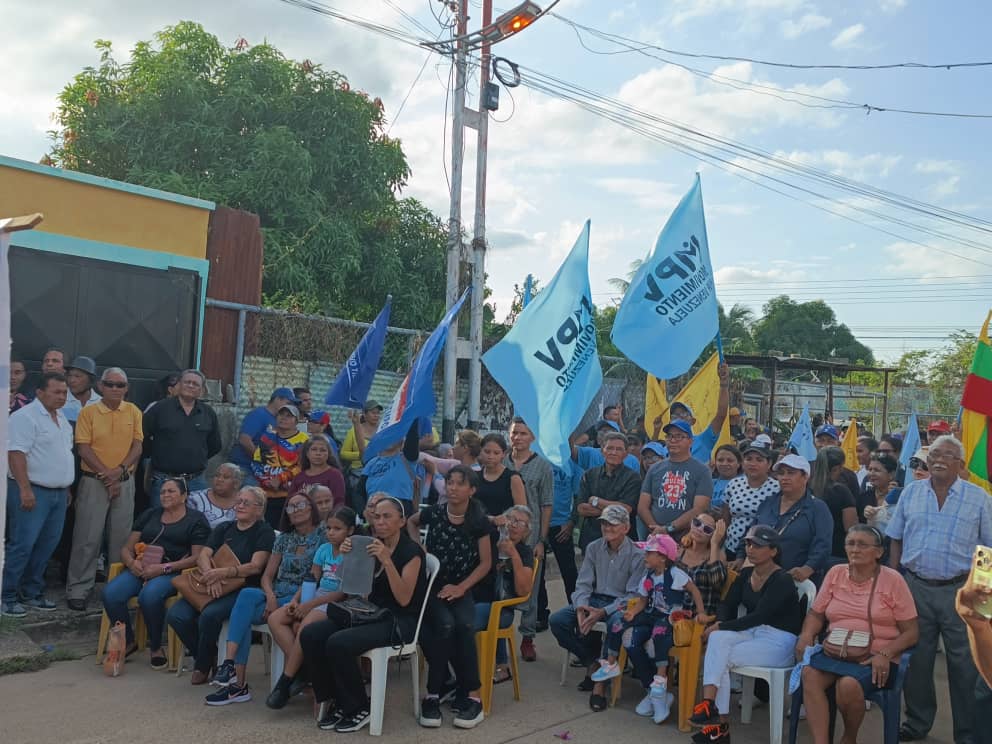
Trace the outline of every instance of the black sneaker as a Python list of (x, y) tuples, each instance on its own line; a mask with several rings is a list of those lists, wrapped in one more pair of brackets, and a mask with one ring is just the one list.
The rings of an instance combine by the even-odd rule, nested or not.
[(422, 700), (419, 722), (422, 727), (433, 728), (439, 728), (442, 724), (442, 715), (439, 698), (435, 697), (429, 697)]
[(241, 703), (250, 701), (252, 697), (250, 689), (247, 684), (239, 687), (235, 682), (234, 682), (206, 696), (205, 701), (206, 705), (211, 706), (221, 706), (233, 703)]
[(725, 723), (719, 723), (706, 726), (692, 736), (691, 741), (697, 744), (730, 744), (729, 726)]
[(473, 728), (483, 721), (484, 717), (483, 707), (480, 701), (476, 700), (470, 698), (468, 704), (457, 713), (453, 722), (454, 727), (466, 729)]
[(688, 721), (692, 726), (699, 727), (703, 727), (719, 723), (719, 715), (715, 707), (714, 701), (710, 699), (704, 699), (694, 707), (693, 712)]
[(328, 706), (328, 709), (318, 721), (317, 724), (320, 729), (327, 731), (334, 730), (337, 725), (343, 719), (343, 715), (338, 708), (333, 706)]
[(220, 687), (225, 687), (232, 683), (236, 678), (235, 664), (233, 660), (225, 660), (220, 666), (211, 680), (209, 684)]
[(301, 677), (295, 677), (289, 687), (289, 693), (290, 697), (294, 697), (304, 693), (310, 683), (305, 679)]
[(369, 710), (360, 710), (353, 715), (342, 718), (334, 728), (335, 731), (341, 733), (348, 733), (357, 731), (363, 728), (369, 724), (371, 716)]
[(278, 683), (275, 688), (270, 692), (266, 699), (265, 703), (268, 708), (276, 710), (284, 708), (288, 702), (291, 696), (289, 687)]
[(577, 689), (581, 692), (591, 692), (594, 688), (594, 684), (595, 684), (589, 675), (586, 675), (584, 679), (578, 684)]

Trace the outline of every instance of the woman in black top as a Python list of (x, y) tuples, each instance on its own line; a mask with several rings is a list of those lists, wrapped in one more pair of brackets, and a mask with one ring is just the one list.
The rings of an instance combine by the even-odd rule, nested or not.
[[(728, 717), (730, 697), (730, 669), (735, 666), (752, 665), (789, 667), (793, 665), (793, 652), (803, 619), (796, 587), (791, 576), (777, 565), (779, 534), (767, 525), (755, 525), (749, 530), (744, 539), (747, 556), (753, 565), (742, 570), (718, 610), (719, 620), (704, 630), (704, 640), (708, 640), (704, 660), (703, 685), (703, 700), (695, 707), (689, 723), (702, 729), (712, 742), (729, 741)], [(739, 605), (744, 606), (747, 613), (737, 618)]]
[(394, 497), (384, 496), (376, 503), (371, 518), (375, 538), (366, 550), (377, 559), (369, 601), (379, 607), (389, 610), (389, 615), (380, 621), (349, 627), (332, 618), (306, 626), (301, 632), (300, 641), (309, 678), (313, 685), (315, 701), (319, 704), (318, 725), (321, 729), (348, 732), (360, 730), (370, 722), (370, 704), (359, 665), (359, 657), (370, 649), (412, 641), (427, 585), (424, 551), (404, 531), (404, 505)]
[(409, 520), (408, 529), (412, 538), (418, 539), (420, 524), (428, 527), (426, 542), (427, 550), (439, 559), (440, 571), (434, 586), (420, 640), (428, 665), (427, 696), (423, 702), (419, 721), (422, 726), (433, 728), (441, 726), (440, 696), (451, 664), (458, 686), (454, 724), (458, 728), (472, 728), (483, 720), (478, 663), (475, 641), (475, 601), (492, 601), (492, 529), (482, 505), (473, 497), (476, 492), (477, 474), (468, 467), (460, 465), (452, 468), (446, 475), (447, 504), (424, 509)]
[(508, 448), (506, 441), (500, 434), (492, 433), (482, 438), (482, 448), (479, 461), (483, 468), (479, 474), (479, 482), (474, 497), (484, 508), (495, 524), (503, 523), (502, 515), (513, 505), (527, 505), (526, 492), (523, 479), (518, 473), (504, 465)]
[[(205, 684), (209, 679), (209, 672), (216, 664), (217, 644), (223, 624), (229, 617), (238, 596), (238, 590), (221, 596), (225, 579), (245, 578), (245, 586), (260, 587), (260, 578), (269, 558), (275, 539), (274, 529), (263, 520), (266, 504), (265, 492), (259, 487), (249, 486), (241, 489), (235, 505), (236, 520), (222, 523), (215, 528), (198, 556), (197, 563), (208, 589), (214, 597), (199, 613), (185, 598), (177, 602), (167, 612), (166, 621), (175, 631), (186, 647), (194, 652), (194, 670), (190, 680), (193, 685)], [(212, 558), (212, 556), (226, 544), (238, 559), (239, 565), (232, 567), (213, 567)]]
[[(161, 486), (161, 507), (148, 509), (136, 517), (131, 533), (120, 555), (126, 570), (107, 584), (101, 597), (110, 623), (124, 622), (129, 653), (135, 648), (133, 631), (127, 605), (136, 595), (147, 628), (151, 667), (163, 669), (167, 663), (161, 641), (166, 612), (165, 601), (177, 592), (171, 583), (173, 576), (194, 565), (210, 534), (208, 522), (202, 513), (186, 507), (187, 492), (185, 482), (177, 479), (166, 479)], [(161, 562), (143, 562), (138, 554), (148, 545), (164, 548)]]
[(848, 529), (859, 521), (855, 496), (841, 480), (841, 475), (844, 470), (845, 454), (841, 447), (829, 446), (820, 449), (813, 467), (813, 474), (810, 480), (810, 488), (814, 496), (824, 501), (830, 510), (833, 521), (830, 565), (848, 562), (844, 545)]

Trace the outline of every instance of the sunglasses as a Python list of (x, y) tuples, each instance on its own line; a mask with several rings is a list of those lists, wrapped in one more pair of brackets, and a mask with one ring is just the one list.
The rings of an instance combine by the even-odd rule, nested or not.
[(103, 387), (117, 389), (123, 389), (127, 387), (127, 382), (109, 381), (104, 381), (101, 383)]
[(701, 530), (704, 534), (709, 535), (713, 534), (715, 530), (714, 526), (708, 524), (697, 518), (692, 519), (692, 527)]
[(292, 514), (310, 509), (310, 504), (307, 502), (300, 502), (293, 504), (287, 504), (285, 510), (287, 514)]
[(910, 459), (909, 464), (910, 469), (920, 469), (925, 471), (929, 470), (926, 464), (923, 460), (914, 457)]

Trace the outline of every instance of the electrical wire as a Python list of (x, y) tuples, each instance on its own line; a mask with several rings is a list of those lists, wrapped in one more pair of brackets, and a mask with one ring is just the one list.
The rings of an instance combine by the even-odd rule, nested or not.
[[(401, 16), (407, 20), (417, 29), (428, 36), (434, 35), (434, 32), (392, 0), (383, 0), (385, 4), (398, 12)], [(437, 38), (441, 38), (439, 34)]]
[(406, 30), (388, 26), (362, 17), (346, 14), (317, 0), (279, 0), (280, 2), (336, 19), (378, 34), (399, 42), (413, 46), (420, 47), (424, 40), (412, 34)]

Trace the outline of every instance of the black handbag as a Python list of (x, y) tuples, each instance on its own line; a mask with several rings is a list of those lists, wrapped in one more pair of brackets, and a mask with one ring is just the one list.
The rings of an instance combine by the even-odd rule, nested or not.
[(390, 610), (378, 606), (373, 603), (361, 598), (353, 597), (337, 602), (327, 603), (327, 617), (347, 627), (354, 627), (382, 621), (390, 617)]

